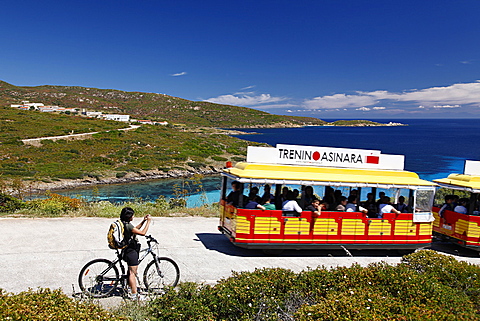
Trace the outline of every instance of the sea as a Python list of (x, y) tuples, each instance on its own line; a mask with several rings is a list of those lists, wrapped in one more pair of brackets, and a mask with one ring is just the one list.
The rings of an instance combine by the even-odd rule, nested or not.
[[(250, 141), (265, 143), (274, 146), (278, 144), (285, 144), (380, 150), (382, 154), (396, 154), (405, 155), (405, 170), (416, 172), (422, 179), (431, 180), (445, 177), (452, 173), (463, 173), (464, 160), (480, 160), (480, 131), (479, 127), (480, 119), (400, 119), (378, 120), (370, 119), (382, 123), (387, 123), (391, 122), (405, 124), (404, 126), (356, 127), (322, 126), (312, 126), (297, 128), (241, 129), (246, 134), (234, 136)], [(190, 192), (187, 198), (187, 207), (195, 207), (207, 203), (214, 203), (219, 201), (220, 176), (208, 176), (203, 179), (200, 186), (192, 186), (192, 181), (188, 179), (180, 179), (156, 180), (124, 184), (100, 185), (93, 187), (58, 191), (59, 194), (84, 199), (88, 201), (109, 201), (115, 203), (122, 203), (139, 199), (155, 201), (159, 196), (168, 199), (174, 197), (174, 190), (180, 186), (191, 186), (192, 191), (199, 188), (202, 192)]]

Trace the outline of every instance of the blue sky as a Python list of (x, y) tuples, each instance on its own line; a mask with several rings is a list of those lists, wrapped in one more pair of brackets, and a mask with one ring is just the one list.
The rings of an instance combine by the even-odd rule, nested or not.
[(224, 1), (96, 0), (69, 1), (7, 0), (2, 2), (0, 13), (0, 79), (18, 86), (57, 85), (73, 85), (130, 91), (162, 93), (191, 100), (203, 100), (253, 108), (277, 114), (311, 116), (325, 119), (480, 118), (480, 0), (397, 1), (329, 0)]

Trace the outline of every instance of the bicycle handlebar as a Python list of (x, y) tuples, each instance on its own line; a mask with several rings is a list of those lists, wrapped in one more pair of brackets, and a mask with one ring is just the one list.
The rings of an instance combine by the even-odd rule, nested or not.
[(158, 241), (150, 235), (146, 235), (145, 237), (146, 237), (148, 243), (153, 242), (158, 244)]

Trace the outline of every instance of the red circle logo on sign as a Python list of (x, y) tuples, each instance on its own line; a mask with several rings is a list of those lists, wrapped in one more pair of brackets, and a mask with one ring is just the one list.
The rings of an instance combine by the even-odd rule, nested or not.
[(320, 158), (320, 153), (317, 151), (315, 151), (312, 156), (315, 161), (318, 161)]

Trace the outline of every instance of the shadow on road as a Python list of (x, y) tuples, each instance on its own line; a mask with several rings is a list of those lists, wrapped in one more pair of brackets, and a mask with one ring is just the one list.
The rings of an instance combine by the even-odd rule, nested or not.
[(479, 252), (471, 249), (465, 248), (453, 243), (446, 241), (442, 241), (434, 239), (429, 249), (430, 249), (434, 250), (443, 254), (447, 254), (464, 257), (477, 258), (479, 257)]
[(350, 256), (355, 257), (400, 257), (403, 255), (395, 250), (387, 250), (383, 249), (375, 250), (350, 250), (346, 251), (342, 248), (336, 249), (301, 250), (284, 250), (282, 253), (277, 255), (265, 253), (261, 250), (245, 249), (234, 246), (222, 233), (197, 233), (198, 241), (201, 241), (205, 248), (231, 256), (248, 257), (308, 257), (346, 257)]

